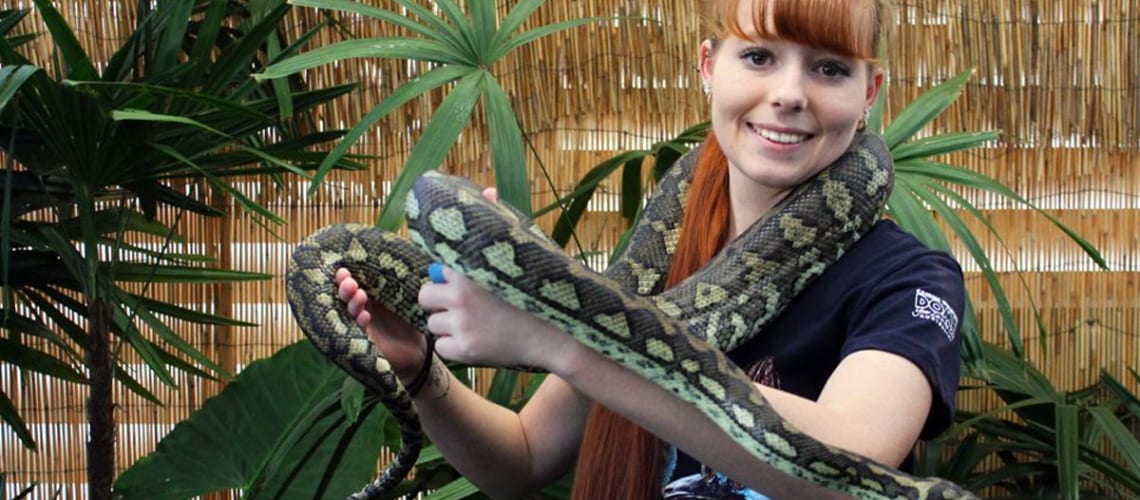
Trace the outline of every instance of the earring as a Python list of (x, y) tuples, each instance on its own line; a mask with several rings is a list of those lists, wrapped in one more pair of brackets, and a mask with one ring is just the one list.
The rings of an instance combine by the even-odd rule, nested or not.
[(703, 82), (702, 85), (702, 90), (708, 100), (711, 101), (712, 93), (710, 84), (707, 82)]
[(870, 109), (871, 108), (867, 108), (862, 115), (857, 123), (856, 130), (858, 132), (864, 132), (867, 127), (867, 121), (869, 117)]

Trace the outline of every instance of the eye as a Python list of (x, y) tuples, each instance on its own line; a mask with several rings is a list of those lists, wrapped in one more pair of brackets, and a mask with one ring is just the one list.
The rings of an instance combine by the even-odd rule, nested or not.
[(838, 61), (828, 60), (819, 62), (815, 66), (814, 70), (825, 77), (837, 79), (851, 76), (851, 71), (848, 65)]
[(770, 50), (760, 47), (750, 47), (741, 51), (740, 58), (747, 64), (753, 66), (765, 66), (771, 63), (774, 57)]

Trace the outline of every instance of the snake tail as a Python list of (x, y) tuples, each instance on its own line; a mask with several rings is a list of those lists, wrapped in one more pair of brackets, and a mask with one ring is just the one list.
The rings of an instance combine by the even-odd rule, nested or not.
[(286, 295), (294, 316), (309, 341), (326, 357), (361, 383), (376, 396), (399, 424), (402, 443), (397, 456), (377, 479), (350, 498), (358, 500), (378, 498), (401, 482), (409, 473), (423, 446), (423, 433), (418, 415), (408, 394), (389, 364), (347, 312), (345, 304), (337, 297), (334, 273), (339, 267), (347, 268), (369, 297), (391, 310), (422, 332), (426, 332), (426, 313), (416, 302), (419, 286), (428, 280), (426, 270), (430, 258), (406, 238), (369, 226), (353, 224), (340, 224), (323, 228), (301, 242), (292, 253), (286, 274)]

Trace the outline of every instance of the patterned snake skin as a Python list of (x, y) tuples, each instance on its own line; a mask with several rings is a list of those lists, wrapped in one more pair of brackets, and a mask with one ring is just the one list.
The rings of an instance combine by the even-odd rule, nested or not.
[(507, 206), (485, 202), (479, 188), (464, 180), (431, 172), (420, 178), (407, 198), (409, 240), (367, 226), (341, 225), (323, 229), (305, 240), (295, 252), (287, 276), (288, 299), (300, 326), (320, 351), (376, 393), (402, 427), (403, 441), (400, 453), (380, 478), (352, 498), (372, 498), (392, 488), (407, 474), (422, 445), (422, 431), (412, 403), (388, 364), (340, 305), (331, 276), (338, 267), (347, 267), (371, 296), (426, 333), (426, 313), (414, 302), (430, 262), (438, 259), (514, 305), (560, 326), (580, 342), (690, 402), (751, 453), (782, 471), (859, 498), (973, 498), (972, 494), (945, 480), (917, 478), (821, 443), (793, 429), (767, 403), (745, 374), (722, 354), (756, 335), (801, 291), (849, 248), (878, 218), (894, 181), (891, 158), (878, 135), (861, 134), (844, 155), (729, 244), (715, 259), (681, 284), (662, 291), (679, 230), (696, 155), (690, 154), (660, 182), (623, 255), (601, 276), (568, 257), (537, 228)]

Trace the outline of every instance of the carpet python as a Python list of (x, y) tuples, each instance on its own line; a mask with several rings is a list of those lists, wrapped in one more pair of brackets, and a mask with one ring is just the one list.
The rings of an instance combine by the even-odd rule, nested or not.
[(696, 155), (688, 155), (664, 177), (648, 203), (625, 251), (602, 276), (566, 255), (536, 226), (507, 205), (487, 203), (478, 187), (462, 179), (431, 172), (417, 180), (407, 199), (408, 239), (367, 226), (345, 224), (322, 229), (302, 242), (293, 254), (286, 277), (288, 300), (302, 329), (321, 352), (375, 392), (401, 426), (403, 444), (398, 455), (379, 478), (352, 498), (373, 498), (390, 489), (408, 473), (422, 445), (423, 433), (411, 400), (385, 360), (335, 297), (333, 274), (338, 267), (347, 267), (370, 295), (426, 334), (426, 314), (415, 302), (429, 262), (439, 260), (515, 306), (558, 325), (578, 341), (690, 402), (749, 452), (778, 470), (859, 498), (975, 498), (971, 493), (944, 479), (915, 477), (819, 442), (797, 431), (774, 411), (744, 373), (722, 354), (758, 334), (801, 291), (876, 222), (894, 183), (891, 157), (878, 135), (860, 134), (840, 159), (800, 187), (688, 279), (666, 291), (662, 289), (678, 234)]

